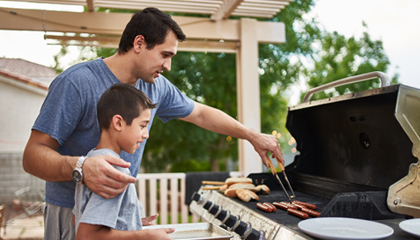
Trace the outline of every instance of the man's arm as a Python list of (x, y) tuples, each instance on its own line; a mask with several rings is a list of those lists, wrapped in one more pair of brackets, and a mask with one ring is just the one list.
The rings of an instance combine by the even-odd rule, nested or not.
[[(72, 181), (72, 174), (79, 156), (65, 156), (58, 153), (59, 143), (49, 135), (36, 130), (33, 130), (24, 151), (23, 158), (23, 167), (25, 171), (44, 180), (53, 182), (66, 181)], [(116, 196), (123, 191), (124, 191), (128, 183), (135, 183), (135, 178), (124, 174), (112, 167), (110, 164), (123, 167), (129, 167), (131, 163), (128, 163), (119, 158), (107, 155), (88, 158), (83, 165), (84, 183), (94, 192), (105, 198), (111, 198)]]
[(196, 124), (196, 125), (211, 131), (222, 134), (231, 136), (242, 139), (248, 140), (253, 145), (255, 150), (260, 156), (264, 164), (268, 169), (267, 154), (271, 152), (284, 163), (284, 159), (280, 147), (276, 137), (272, 135), (259, 133), (245, 126), (225, 113), (219, 110), (196, 102), (194, 109), (190, 115), (180, 120), (182, 120)]
[(105, 240), (110, 239), (114, 240), (133, 239), (145, 239), (168, 240), (172, 239), (168, 234), (173, 232), (176, 230), (173, 228), (149, 229), (144, 230), (130, 231), (122, 231), (113, 229), (100, 225), (95, 225), (83, 223), (80, 223), (76, 235), (76, 240), (85, 240), (98, 239)]

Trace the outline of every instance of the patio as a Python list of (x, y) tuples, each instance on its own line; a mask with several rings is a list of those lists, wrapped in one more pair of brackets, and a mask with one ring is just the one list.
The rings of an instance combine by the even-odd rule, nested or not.
[[(10, 221), (8, 224), (2, 224), (6, 227), (1, 227), (0, 232), (0, 239), (9, 240), (25, 239), (26, 240), (34, 240), (43, 239), (44, 233), (43, 216), (41, 212), (39, 212), (31, 216), (26, 215), (25, 212), (21, 206), (16, 200), (12, 203), (7, 205), (4, 212), (4, 222)], [(10, 220), (15, 219), (12, 221)]]

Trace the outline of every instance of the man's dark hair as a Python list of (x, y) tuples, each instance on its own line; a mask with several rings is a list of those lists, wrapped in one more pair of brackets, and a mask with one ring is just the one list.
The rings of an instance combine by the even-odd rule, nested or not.
[(103, 93), (97, 104), (97, 116), (99, 124), (101, 130), (109, 128), (113, 117), (118, 114), (122, 116), (127, 125), (131, 125), (132, 121), (140, 115), (140, 111), (147, 109), (153, 109), (158, 105), (153, 103), (152, 102), (149, 97), (146, 96), (143, 92), (136, 88), (131, 85), (122, 83), (119, 83), (114, 85)]
[(145, 38), (145, 41), (147, 45), (147, 49), (153, 49), (156, 45), (163, 44), (167, 35), (171, 31), (173, 31), (179, 41), (184, 41), (186, 37), (182, 30), (179, 26), (171, 17), (171, 16), (163, 12), (156, 8), (149, 7), (145, 9), (134, 14), (131, 19), (126, 26), (123, 33), (119, 43), (118, 54), (123, 54), (129, 51), (133, 46), (133, 42), (136, 36), (141, 35)]

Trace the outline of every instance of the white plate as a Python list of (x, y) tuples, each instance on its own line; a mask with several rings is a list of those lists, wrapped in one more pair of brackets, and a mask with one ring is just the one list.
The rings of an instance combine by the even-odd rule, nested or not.
[(407, 232), (416, 236), (420, 237), (420, 220), (418, 217), (417, 219), (413, 219), (407, 220), (400, 222), (399, 227), (406, 232)]
[(352, 218), (334, 217), (327, 217), (323, 218), (313, 218), (301, 221), (298, 224), (298, 226), (301, 230), (309, 235), (323, 239), (378, 239), (387, 237), (393, 234), (394, 230), (390, 227), (384, 224), (379, 223), (371, 221)]

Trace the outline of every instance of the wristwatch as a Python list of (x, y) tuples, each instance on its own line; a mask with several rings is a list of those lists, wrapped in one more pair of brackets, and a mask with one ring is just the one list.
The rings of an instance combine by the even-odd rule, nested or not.
[(83, 178), (82, 168), (83, 164), (87, 157), (88, 156), (83, 156), (79, 158), (76, 164), (76, 166), (72, 174), (72, 176), (75, 182), (80, 183), (82, 182)]

